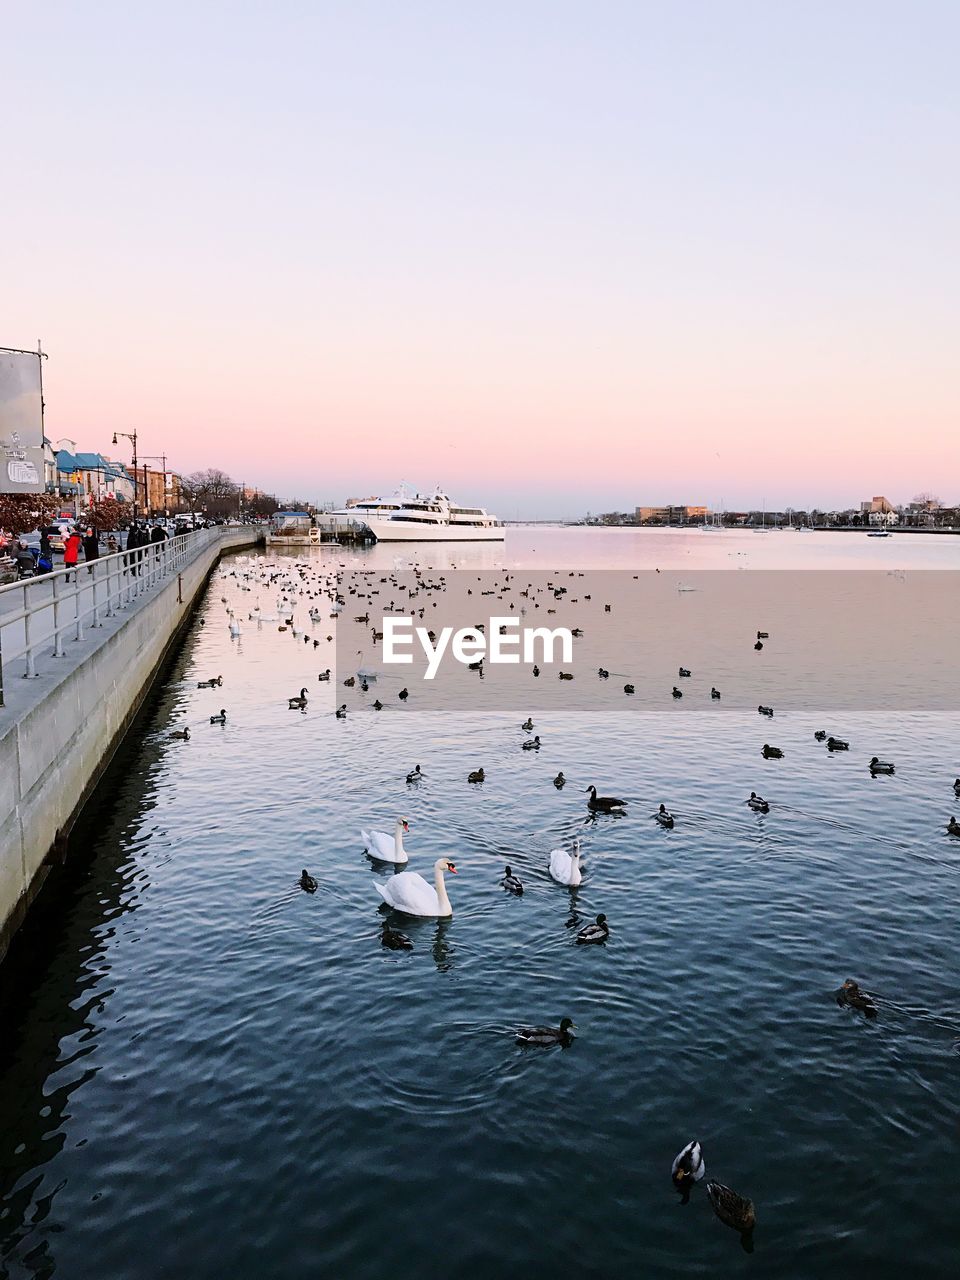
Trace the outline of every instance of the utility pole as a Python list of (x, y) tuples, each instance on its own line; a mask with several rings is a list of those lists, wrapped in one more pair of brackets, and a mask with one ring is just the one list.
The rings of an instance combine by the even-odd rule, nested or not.
[(134, 488), (134, 497), (133, 501), (134, 511), (134, 519), (138, 514), (138, 470), (137, 447), (137, 433), (135, 429), (132, 433), (122, 432), (114, 432), (113, 437), (113, 445), (118, 444), (118, 436), (123, 436), (132, 441), (132, 464)]

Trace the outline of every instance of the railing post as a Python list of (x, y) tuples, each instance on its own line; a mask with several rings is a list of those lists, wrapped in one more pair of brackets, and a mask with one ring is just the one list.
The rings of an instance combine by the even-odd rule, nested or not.
[(106, 576), (106, 600), (105, 617), (109, 618), (113, 616), (112, 600), (111, 595), (111, 582), (115, 565), (112, 555), (107, 561)]
[(24, 634), (26, 666), (25, 673), (25, 678), (36, 678), (37, 675), (31, 638), (31, 615), (29, 611), (27, 598), (28, 594), (27, 583), (23, 583)]
[(55, 646), (52, 657), (64, 657), (60, 624), (60, 586), (62, 579), (57, 575), (53, 581), (53, 604), (54, 638)]
[(92, 599), (93, 599), (91, 628), (97, 628), (101, 626), (98, 601), (98, 579), (99, 559), (93, 562), (92, 569)]
[(74, 589), (75, 617), (75, 640), (79, 642), (83, 639), (81, 603), (80, 571), (75, 572), (73, 585)]

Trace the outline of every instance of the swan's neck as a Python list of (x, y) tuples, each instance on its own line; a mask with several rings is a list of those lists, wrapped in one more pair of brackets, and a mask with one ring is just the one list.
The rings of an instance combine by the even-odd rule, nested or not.
[(395, 843), (396, 851), (398, 854), (403, 852), (403, 825), (399, 820), (395, 827)]
[(439, 867), (435, 867), (435, 886), (441, 915), (452, 915), (452, 910), (451, 905), (446, 891), (443, 870)]

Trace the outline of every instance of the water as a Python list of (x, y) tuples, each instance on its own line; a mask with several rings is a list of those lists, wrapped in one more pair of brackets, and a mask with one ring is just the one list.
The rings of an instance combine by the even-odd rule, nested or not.
[[(806, 717), (777, 714), (781, 763), (758, 758), (770, 726), (748, 713), (545, 713), (541, 753), (520, 752), (522, 716), (358, 713), (338, 722), (314, 698), (305, 714), (285, 707), (302, 683), (314, 694), (322, 654), (266, 627), (231, 643), (220, 595), (237, 600), (235, 579), (219, 576), (155, 704), (100, 789), (4, 970), (0, 1059), (0, 1274), (5, 1277), (530, 1276), (572, 1267), (585, 1276), (895, 1277), (916, 1260), (937, 1275), (955, 1270), (960, 1246), (955, 1177), (960, 1029), (955, 903), (960, 882), (960, 843), (944, 835), (960, 760), (954, 719), (928, 712), (864, 713), (844, 725), (856, 749), (833, 757), (815, 743)], [(749, 568), (781, 554), (794, 567), (820, 567), (823, 554), (846, 567), (956, 567), (960, 542), (922, 537), (878, 540), (782, 534), (619, 534), (520, 530), (504, 549), (513, 564), (716, 566), (744, 550)], [(379, 946), (376, 878), (392, 874), (363, 856), (359, 827), (388, 828), (397, 813), (409, 816), (412, 869), (453, 853), (453, 920), (404, 922), (415, 950), (396, 954)], [(712, 1215), (701, 1184), (683, 1207), (668, 1179), (672, 1156), (694, 1135), (702, 1141), (708, 1173), (757, 1203), (754, 1253)], [(569, 1050), (530, 1051), (514, 1046), (514, 1028), (567, 1015), (580, 1029)], [(588, 872), (575, 895), (546, 878), (548, 851), (581, 835)], [(850, 975), (878, 994), (876, 1022), (837, 1008), (831, 992)], [(573, 905), (585, 920), (604, 910), (612, 927), (606, 947), (577, 948), (565, 924)], [(628, 799), (628, 815), (584, 823), (587, 782)], [(426, 562), (495, 565), (504, 548), (432, 549)], [(392, 548), (365, 554), (324, 550), (324, 562), (394, 565)], [(897, 760), (896, 777), (870, 778), (861, 742)], [(527, 885), (521, 900), (497, 887), (507, 861)], [(678, 816), (669, 833), (648, 819), (660, 799)], [(765, 818), (742, 805), (753, 786), (774, 804)], [(302, 866), (321, 881), (313, 897), (296, 888)], [(465, 774), (483, 763), (492, 782), (471, 788)], [(224, 689), (196, 690), (196, 680), (221, 672)], [(403, 776), (419, 762), (426, 780), (408, 788)], [(183, 723), (194, 729), (188, 744), (166, 737)], [(550, 783), (559, 768), (572, 780), (561, 793)], [(226, 727), (206, 722), (227, 705)]]

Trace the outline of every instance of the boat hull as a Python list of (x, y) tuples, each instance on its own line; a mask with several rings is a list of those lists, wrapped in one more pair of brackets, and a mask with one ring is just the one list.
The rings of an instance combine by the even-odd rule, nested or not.
[(363, 522), (378, 541), (387, 542), (491, 542), (504, 540), (506, 530), (501, 526), (481, 526), (431, 525), (414, 522), (395, 521), (367, 518)]

